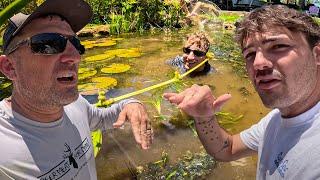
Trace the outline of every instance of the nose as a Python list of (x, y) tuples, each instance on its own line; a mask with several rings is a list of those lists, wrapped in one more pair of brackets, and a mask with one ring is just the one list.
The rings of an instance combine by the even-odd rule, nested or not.
[(196, 57), (195, 56), (193, 52), (192, 50), (188, 55), (187, 58), (188, 60), (192, 60)]
[(76, 64), (80, 62), (81, 58), (81, 56), (76, 48), (72, 45), (70, 41), (67, 41), (67, 44), (65, 49), (61, 56), (61, 62), (72, 64)]
[(272, 68), (273, 64), (272, 63), (266, 56), (263, 52), (259, 51), (257, 51), (256, 54), (254, 61), (253, 66), (255, 70), (263, 70)]

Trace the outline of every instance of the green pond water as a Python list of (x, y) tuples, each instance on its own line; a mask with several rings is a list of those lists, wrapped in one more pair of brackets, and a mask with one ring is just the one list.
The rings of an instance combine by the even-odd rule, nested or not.
[[(128, 124), (123, 129), (110, 131), (103, 135), (103, 144), (101, 150), (96, 158), (97, 174), (99, 179), (133, 179), (129, 169), (136, 166), (145, 166), (147, 163), (159, 161), (163, 151), (168, 154), (170, 164), (176, 164), (187, 151), (194, 153), (202, 151), (200, 142), (188, 124), (181, 116), (179, 110), (164, 100), (161, 103), (161, 98), (158, 98), (163, 92), (174, 91), (176, 88), (169, 87), (158, 90), (154, 90), (134, 97), (140, 100), (144, 101), (155, 131), (154, 143), (150, 150), (141, 150), (135, 143), (132, 133)], [(110, 77), (116, 79), (117, 84), (114, 88), (107, 90), (107, 97), (116, 97), (123, 94), (137, 90), (171, 79), (174, 73), (174, 69), (165, 63), (166, 60), (182, 53), (183, 38), (192, 30), (182, 30), (177, 32), (151, 32), (142, 35), (136, 34), (128, 34), (117, 37), (109, 37), (103, 41), (111, 40), (115, 41), (114, 45), (105, 47), (96, 47), (88, 50), (83, 58), (95, 55), (101, 54), (108, 50), (137, 48), (141, 56), (137, 55), (134, 57), (121, 57), (115, 56), (106, 60), (88, 62), (84, 59), (79, 67), (84, 68), (91, 68), (96, 70), (95, 77)], [(231, 57), (236, 56), (233, 49), (223, 52), (219, 52), (219, 48), (215, 47), (221, 47), (221, 38), (225, 32), (213, 31), (208, 33), (212, 41), (211, 50), (217, 54), (216, 58), (210, 59), (209, 63), (217, 70), (209, 75), (193, 78), (186, 77), (180, 85), (184, 88), (196, 83), (209, 85), (216, 96), (227, 92), (231, 93), (232, 98), (224, 107), (222, 111), (230, 114), (234, 117), (240, 117), (232, 123), (226, 121), (222, 118), (219, 118), (223, 127), (232, 133), (238, 133), (255, 123), (269, 111), (264, 107), (248, 79), (235, 71), (235, 64), (224, 62)], [(255, 179), (256, 167), (256, 157), (250, 157), (227, 163), (217, 163), (209, 172), (205, 179)], [(130, 65), (130, 69), (124, 73), (111, 74), (101, 73), (101, 69), (109, 66), (114, 63)], [(157, 109), (150, 101), (156, 102), (157, 99), (161, 104), (161, 115), (171, 122), (175, 127), (162, 125)], [(93, 103), (97, 101), (97, 88), (86, 92), (82, 92), (89, 101)], [(80, 85), (90, 82), (89, 78), (79, 81)], [(223, 45), (227, 48), (232, 48), (233, 44), (227, 43)], [(100, 40), (98, 39), (88, 39), (91, 40)]]

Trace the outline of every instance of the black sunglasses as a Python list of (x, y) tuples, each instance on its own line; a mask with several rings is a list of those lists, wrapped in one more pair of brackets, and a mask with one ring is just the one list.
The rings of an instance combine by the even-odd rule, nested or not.
[(21, 46), (27, 43), (30, 47), (33, 53), (38, 54), (46, 55), (50, 55), (62, 53), (65, 49), (67, 44), (68, 39), (69, 40), (73, 46), (77, 49), (80, 55), (84, 54), (85, 50), (84, 46), (80, 44), (80, 40), (75, 36), (69, 35), (64, 35), (57, 33), (41, 33), (43, 34), (38, 34), (26, 39), (27, 40), (23, 40), (18, 43), (13, 47), (11, 49), (7, 50), (6, 54), (8, 55), (15, 51), (16, 50)]
[(199, 57), (205, 56), (206, 54), (207, 53), (202, 51), (196, 50), (192, 50), (189, 48), (184, 47), (183, 50), (184, 53), (189, 54), (192, 52), (195, 53), (193, 54)]

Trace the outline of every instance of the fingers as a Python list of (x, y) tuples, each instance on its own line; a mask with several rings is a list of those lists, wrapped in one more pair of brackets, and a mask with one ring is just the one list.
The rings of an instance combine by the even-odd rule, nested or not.
[(171, 103), (179, 105), (181, 102), (185, 100), (185, 98), (190, 99), (192, 96), (193, 95), (197, 92), (197, 88), (199, 88), (199, 86), (198, 85), (194, 85), (190, 88), (189, 88), (178, 94), (179, 93), (164, 93), (164, 98), (166, 98)]
[(127, 117), (131, 124), (133, 134), (136, 142), (140, 145), (142, 149), (149, 149), (153, 141), (153, 132), (150, 121), (148, 120), (148, 116), (144, 106), (139, 103), (130, 103), (125, 106), (123, 110), (126, 114), (125, 118), (126, 117)]
[(203, 86), (193, 85), (192, 87), (187, 89), (178, 95), (181, 100), (178, 105), (179, 108), (183, 109), (187, 107), (191, 107), (203, 102), (203, 100), (207, 100), (209, 99), (205, 97), (208, 96), (212, 96), (211, 91), (211, 89), (207, 86)]
[(141, 144), (141, 138), (140, 127), (141, 129), (140, 124), (141, 123), (140, 120), (142, 119), (139, 119), (140, 114), (141, 113), (137, 112), (139, 114), (133, 114), (130, 116), (130, 120), (133, 133), (135, 140), (138, 144)]
[(164, 99), (165, 98), (171, 103), (176, 104), (180, 104), (182, 101), (184, 97), (184, 95), (180, 93), (181, 94), (173, 93), (164, 93), (163, 97), (164, 95)]
[(153, 143), (153, 130), (151, 124), (151, 123), (148, 119), (146, 122), (142, 122), (141, 125), (141, 145), (142, 149), (149, 149), (151, 144)]
[(119, 128), (124, 125), (124, 124), (126, 120), (127, 113), (125, 109), (121, 111), (117, 120), (114, 124), (113, 122), (113, 127), (115, 128)]
[(215, 110), (215, 112), (216, 112), (220, 111), (223, 105), (232, 97), (231, 94), (225, 94), (220, 96), (213, 102), (213, 106)]

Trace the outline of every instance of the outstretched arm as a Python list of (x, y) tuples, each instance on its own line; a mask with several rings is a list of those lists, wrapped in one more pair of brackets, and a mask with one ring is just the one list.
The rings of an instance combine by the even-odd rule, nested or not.
[(216, 99), (212, 94), (211, 89), (207, 86), (203, 86), (193, 85), (193, 86), (178, 94), (174, 93), (165, 93), (164, 97), (176, 105), (190, 116), (194, 117), (195, 121), (196, 129), (198, 133), (200, 140), (209, 154), (214, 157), (218, 160), (223, 161), (229, 161), (241, 158), (242, 157), (254, 154), (255, 152), (247, 147), (242, 141), (239, 134), (235, 135), (231, 135), (221, 128), (217, 122), (215, 115), (215, 112), (219, 111), (223, 104), (227, 102), (231, 98), (231, 94), (225, 94), (221, 96)]
[(131, 123), (133, 134), (137, 143), (144, 149), (148, 149), (152, 143), (153, 139), (153, 131), (146, 111), (143, 105), (138, 101), (132, 98), (124, 100), (114, 104), (110, 107), (106, 108), (98, 108), (91, 104), (87, 101), (80, 95), (78, 104), (83, 105), (84, 103), (88, 112), (88, 117), (90, 129), (92, 131), (99, 129), (104, 130), (121, 127), (127, 120)]

